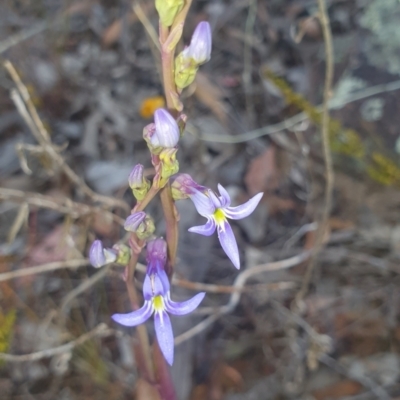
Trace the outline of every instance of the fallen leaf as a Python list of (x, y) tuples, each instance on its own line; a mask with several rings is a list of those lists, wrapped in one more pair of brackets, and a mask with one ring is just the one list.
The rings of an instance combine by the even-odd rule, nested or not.
[(247, 188), (250, 195), (254, 195), (257, 193), (265, 191), (273, 191), (278, 187), (279, 181), (279, 174), (277, 169), (276, 154), (276, 146), (271, 145), (261, 154), (252, 160), (244, 179)]

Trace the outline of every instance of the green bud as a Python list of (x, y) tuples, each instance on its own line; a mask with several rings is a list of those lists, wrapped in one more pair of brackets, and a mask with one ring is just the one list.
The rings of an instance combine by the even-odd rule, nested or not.
[(113, 249), (117, 251), (117, 257), (115, 261), (115, 263), (122, 265), (127, 265), (129, 262), (131, 255), (131, 248), (123, 244), (114, 244)]
[(155, 0), (155, 6), (159, 15), (160, 20), (163, 25), (168, 27), (172, 25), (177, 15), (182, 9), (184, 5), (184, 0)]
[(155, 231), (155, 225), (153, 219), (149, 216), (147, 214), (144, 220), (139, 226), (136, 231), (136, 234), (139, 239), (143, 240), (147, 239), (152, 236)]
[(175, 58), (175, 83), (179, 89), (183, 89), (191, 84), (195, 79), (198, 68), (194, 60), (185, 56), (184, 52), (182, 52)]
[(138, 201), (142, 200), (146, 195), (149, 190), (151, 185), (149, 181), (144, 176), (144, 168), (142, 164), (137, 164), (133, 169), (129, 177), (129, 186), (131, 187), (133, 194)]

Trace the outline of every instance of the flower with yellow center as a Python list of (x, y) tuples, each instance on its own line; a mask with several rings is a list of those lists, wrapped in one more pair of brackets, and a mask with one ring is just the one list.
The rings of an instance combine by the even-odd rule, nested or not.
[(174, 341), (171, 323), (168, 313), (175, 315), (185, 315), (196, 309), (205, 296), (205, 292), (199, 293), (187, 301), (181, 302), (175, 302), (170, 299), (170, 284), (164, 268), (166, 257), (166, 245), (164, 239), (157, 239), (148, 243), (148, 259), (147, 273), (143, 285), (144, 305), (138, 310), (124, 314), (115, 314), (112, 316), (113, 320), (122, 325), (131, 327), (136, 326), (145, 322), (154, 314), (155, 331), (160, 348), (167, 362), (172, 366), (174, 355)]
[(212, 190), (207, 189), (204, 193), (194, 188), (191, 189), (193, 193), (190, 197), (200, 215), (208, 219), (206, 225), (192, 227), (188, 231), (206, 236), (210, 236), (217, 230), (220, 242), (223, 249), (234, 265), (238, 270), (240, 267), (240, 261), (238, 247), (231, 227), (227, 218), (236, 220), (244, 218), (251, 214), (257, 206), (264, 193), (259, 193), (242, 205), (235, 207), (230, 207), (231, 200), (227, 191), (219, 183), (218, 188), (221, 196), (217, 196)]

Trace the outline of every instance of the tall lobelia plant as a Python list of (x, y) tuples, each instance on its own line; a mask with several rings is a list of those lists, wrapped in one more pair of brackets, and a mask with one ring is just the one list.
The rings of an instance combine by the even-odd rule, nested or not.
[[(171, 300), (171, 287), (170, 283), (176, 258), (178, 239), (178, 215), (174, 201), (190, 199), (201, 216), (207, 219), (205, 225), (189, 228), (190, 232), (208, 236), (217, 231), (221, 246), (236, 268), (240, 268), (239, 252), (233, 232), (227, 219), (241, 219), (252, 213), (262, 197), (261, 192), (241, 206), (231, 208), (231, 198), (222, 186), (218, 185), (219, 194), (208, 188), (198, 184), (187, 174), (179, 173), (179, 165), (176, 156), (180, 138), (183, 134), (187, 118), (183, 111), (183, 105), (180, 98), (183, 89), (190, 85), (195, 79), (199, 66), (208, 61), (211, 56), (211, 29), (209, 23), (204, 21), (198, 24), (192, 36), (190, 43), (182, 52), (175, 56), (176, 47), (181, 38), (184, 24), (190, 6), (191, 0), (155, 0), (155, 5), (159, 15), (159, 33), (164, 87), (167, 109), (160, 108), (154, 112), (154, 122), (144, 128), (143, 137), (147, 144), (155, 171), (152, 182), (145, 178), (143, 165), (137, 164), (127, 180), (137, 201), (123, 227), (130, 233), (129, 246), (119, 244), (111, 248), (104, 248), (100, 240), (95, 240), (89, 251), (90, 263), (97, 268), (115, 262), (127, 266), (126, 283), (134, 311), (123, 314), (113, 314), (112, 319), (119, 324), (126, 326), (139, 326), (153, 316), (158, 346), (167, 363), (172, 365), (174, 357), (174, 339), (169, 315), (185, 315), (195, 310), (204, 298), (205, 293), (200, 293), (186, 301), (178, 303)], [(145, 210), (150, 201), (159, 194), (166, 223), (166, 238), (157, 238), (155, 234), (156, 230), (154, 222)], [(143, 304), (140, 308), (133, 284), (135, 267), (140, 253), (146, 248), (147, 271), (143, 284)], [(140, 336), (142, 356), (146, 365), (145, 372), (150, 380), (156, 380), (154, 370), (160, 371), (165, 370), (158, 365), (160, 357), (152, 359), (147, 338), (142, 331)], [(160, 378), (157, 385), (162, 398), (169, 399), (176, 398), (171, 393), (170, 382), (165, 385), (165, 376)]]

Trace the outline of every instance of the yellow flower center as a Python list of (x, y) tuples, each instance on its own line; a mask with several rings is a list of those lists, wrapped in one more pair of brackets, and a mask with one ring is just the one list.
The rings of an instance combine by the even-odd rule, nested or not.
[(155, 311), (163, 311), (164, 309), (164, 301), (162, 296), (160, 295), (158, 295), (153, 298), (153, 304)]
[(222, 224), (226, 219), (225, 215), (222, 209), (218, 208), (217, 208), (214, 213), (214, 217), (215, 221), (218, 225)]

